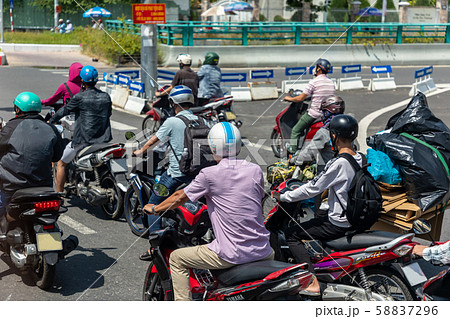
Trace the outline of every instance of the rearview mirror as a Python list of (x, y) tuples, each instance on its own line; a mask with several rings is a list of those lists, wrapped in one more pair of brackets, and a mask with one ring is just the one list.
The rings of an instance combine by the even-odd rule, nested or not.
[(169, 192), (168, 188), (165, 185), (157, 183), (153, 186), (153, 190), (157, 196), (164, 197), (165, 197), (169, 196)]
[(423, 219), (418, 219), (413, 222), (413, 229), (414, 233), (419, 234), (417, 235), (422, 235), (430, 233), (432, 228), (430, 223), (427, 220)]
[(126, 141), (127, 140), (134, 140), (136, 136), (135, 133), (131, 132), (132, 131), (127, 131), (125, 134)]

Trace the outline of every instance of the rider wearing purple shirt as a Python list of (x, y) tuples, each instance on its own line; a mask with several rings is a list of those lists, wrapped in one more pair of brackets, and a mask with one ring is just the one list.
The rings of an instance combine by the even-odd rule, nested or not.
[(191, 300), (189, 285), (189, 268), (206, 269), (225, 269), (240, 264), (261, 260), (273, 259), (274, 254), (269, 242), (269, 233), (265, 228), (263, 222), (261, 202), (264, 195), (264, 184), (262, 170), (258, 165), (234, 158), (241, 148), (241, 139), (239, 131), (236, 127), (226, 122), (221, 122), (213, 127), (208, 136), (208, 142), (216, 160), (220, 164), (202, 169), (193, 181), (184, 189), (176, 192), (161, 204), (155, 206), (151, 204), (145, 206), (145, 212), (162, 213), (183, 204), (189, 200), (195, 201), (202, 197), (206, 197), (209, 214), (216, 239), (207, 245), (181, 248), (172, 252), (170, 256), (170, 266), (174, 290), (175, 300)]

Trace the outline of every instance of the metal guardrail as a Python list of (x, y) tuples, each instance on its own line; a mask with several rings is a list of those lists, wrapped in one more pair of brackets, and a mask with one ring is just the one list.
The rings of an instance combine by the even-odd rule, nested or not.
[[(163, 44), (173, 45), (194, 46), (199, 41), (207, 45), (208, 41), (214, 40), (214, 45), (217, 45), (217, 41), (233, 45), (274, 44), (293, 44), (300, 45), (306, 42), (310, 43), (316, 40), (333, 42), (338, 41), (347, 44), (361, 43), (363, 41), (378, 40), (385, 40), (393, 43), (402, 44), (406, 38), (410, 42), (418, 42), (422, 41), (450, 43), (450, 24), (411, 24), (389, 23), (300, 23), (295, 22), (289, 23), (283, 22), (229, 23), (225, 22), (217, 23), (209, 23), (193, 21), (180, 21), (170, 22), (166, 24), (157, 25), (158, 38)], [(140, 34), (140, 25), (134, 25), (132, 21), (106, 20), (107, 30), (135, 34)]]

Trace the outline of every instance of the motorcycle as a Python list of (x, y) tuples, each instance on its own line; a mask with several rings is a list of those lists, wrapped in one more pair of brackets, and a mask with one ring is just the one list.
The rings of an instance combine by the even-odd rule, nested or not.
[[(294, 265), (282, 262), (266, 260), (244, 264), (223, 270), (210, 270), (190, 269), (190, 276), (191, 292), (194, 300), (229, 301), (254, 300), (302, 300), (298, 292), (309, 286), (313, 278), (311, 273), (304, 270), (305, 264)], [(152, 233), (149, 238), (151, 255), (151, 260), (144, 280), (143, 301), (153, 301), (174, 300), (174, 297), (169, 265), (169, 258), (172, 251), (178, 248), (199, 245), (208, 243), (212, 237), (211, 225), (207, 211), (206, 205), (199, 202), (188, 202), (172, 211), (168, 211), (163, 215), (172, 221), (166, 228)], [(165, 191), (160, 187), (156, 190), (160, 193)]]
[[(233, 109), (233, 96), (228, 96), (215, 99), (201, 106), (189, 108), (196, 115), (204, 117), (209, 122), (213, 125), (219, 122), (227, 121), (239, 127), (243, 124), (239, 119), (238, 121)], [(150, 138), (152, 134), (156, 132), (166, 119), (175, 115), (174, 111), (169, 102), (168, 95), (161, 95), (153, 104), (152, 109), (148, 111), (146, 116), (142, 124), (142, 129), (146, 138)], [(162, 92), (170, 86), (165, 84), (158, 92)]]
[[(90, 145), (84, 148), (79, 152), (75, 158), (66, 168), (66, 179), (65, 188), (67, 195), (73, 194), (85, 200), (90, 205), (95, 207), (100, 206), (108, 217), (114, 219), (119, 219), (123, 212), (123, 195), (127, 190), (126, 186), (128, 183), (126, 176), (128, 169), (126, 161), (124, 144), (120, 143), (106, 143)], [(61, 119), (61, 125), (58, 130), (64, 135), (66, 131), (72, 132), (74, 127), (75, 119), (71, 114)]]
[[(295, 102), (291, 102), (289, 106), (279, 113), (276, 118), (276, 124), (273, 129), (270, 137), (272, 150), (275, 156), (281, 158), (288, 154), (286, 145), (290, 142), (291, 133), (293, 128), (300, 118), (308, 109), (310, 99), (309, 98), (304, 101), (299, 103)], [(298, 140), (298, 150), (304, 145), (305, 141), (308, 141), (312, 139), (317, 131), (323, 126), (321, 119), (317, 119), (309, 128), (305, 130), (305, 134)], [(302, 94), (302, 90), (291, 90), (288, 94), (293, 98)]]
[(36, 187), (34, 188), (26, 188), (16, 191), (12, 197), (10, 203), (7, 207), (7, 216), (0, 219), (0, 247), (9, 258), (14, 266), (26, 274), (30, 274), (35, 284), (40, 288), (45, 290), (52, 286), (56, 272), (56, 264), (78, 246), (78, 238), (72, 235), (62, 241), (63, 232), (58, 226), (57, 221), (60, 214), (65, 213), (67, 209), (61, 206), (61, 196), (50, 187)]
[[(325, 241), (303, 241), (313, 263), (317, 278), (326, 287), (323, 291), (322, 300), (370, 300), (374, 298), (378, 300), (414, 300), (418, 298), (414, 292), (426, 279), (418, 263), (412, 260), (412, 249), (417, 243), (413, 242), (414, 233), (401, 235), (383, 231), (367, 231), (365, 232)], [(285, 230), (291, 225), (304, 221), (305, 213), (301, 202), (295, 203), (285, 203), (281, 202), (274, 207), (265, 220), (265, 225), (271, 234), (271, 245), (275, 252), (275, 260), (294, 262), (293, 256), (286, 241)], [(303, 182), (293, 179), (280, 183), (276, 190), (281, 193), (293, 190), (301, 186)], [(417, 276), (411, 276), (412, 272)]]

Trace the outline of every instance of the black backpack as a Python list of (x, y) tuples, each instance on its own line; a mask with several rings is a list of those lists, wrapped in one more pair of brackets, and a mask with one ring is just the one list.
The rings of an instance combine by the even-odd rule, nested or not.
[[(345, 215), (353, 230), (359, 232), (370, 229), (372, 226), (378, 219), (382, 210), (382, 197), (380, 189), (371, 174), (367, 170), (368, 165), (365, 156), (361, 154), (363, 158), (363, 165), (361, 168), (354, 157), (347, 153), (343, 153), (338, 156), (346, 159), (352, 166), (355, 171), (355, 175), (350, 185), (348, 193), (347, 207), (342, 213), (341, 218)], [(339, 204), (343, 207), (341, 203)]]
[(207, 141), (207, 137), (210, 129), (205, 123), (204, 119), (200, 117), (195, 120), (190, 120), (184, 116), (177, 116), (185, 123), (186, 127), (184, 133), (184, 151), (179, 159), (169, 142), (169, 144), (179, 164), (180, 171), (184, 174), (192, 177), (197, 175), (202, 168), (218, 164), (214, 159)]

